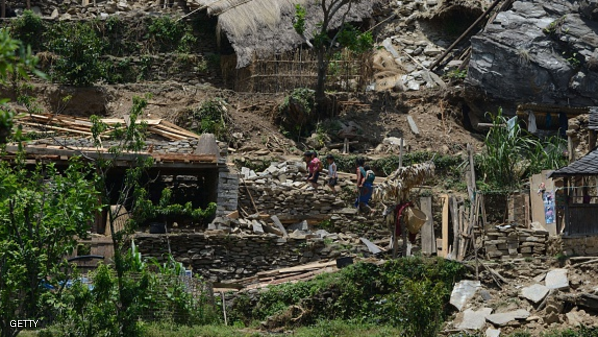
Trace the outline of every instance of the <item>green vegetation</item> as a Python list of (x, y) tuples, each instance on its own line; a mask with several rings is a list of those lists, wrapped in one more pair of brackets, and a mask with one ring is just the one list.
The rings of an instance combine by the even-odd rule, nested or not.
[[(101, 265), (91, 274), (92, 288), (78, 280), (72, 286), (57, 294), (55, 298), (53, 310), (55, 317), (53, 326), (42, 333), (43, 337), (58, 336), (146, 336), (144, 321), (148, 322), (159, 320), (179, 325), (187, 325), (217, 323), (218, 319), (211, 306), (207, 302), (207, 295), (203, 293), (195, 297), (189, 290), (190, 285), (204, 286), (200, 279), (193, 282), (184, 276), (184, 267), (172, 259), (161, 265), (154, 261), (144, 262), (134, 245), (124, 257), (127, 266), (127, 270), (120, 281), (113, 266)], [(123, 326), (115, 312), (123, 311), (119, 306), (119, 282), (133, 301), (126, 309), (124, 317), (129, 324)]]
[(276, 119), (281, 128), (284, 135), (291, 138), (295, 138), (309, 135), (314, 130), (316, 122), (318, 121), (315, 111), (314, 91), (306, 88), (299, 88), (292, 91), (284, 100), (278, 109), (278, 114)]
[(82, 164), (76, 160), (72, 161), (68, 169), (60, 175), (53, 165), (38, 165), (33, 172), (25, 169), (25, 161), (21, 158), (13, 168), (7, 161), (0, 161), (0, 275), (0, 333), (4, 336), (11, 336), (20, 329), (10, 327), (10, 321), (24, 317), (46, 318), (52, 302), (52, 295), (45, 285), (56, 288), (68, 279), (67, 264), (63, 257), (72, 252), (76, 244), (76, 236), (83, 238), (87, 237), (87, 228), (98, 208), (97, 201), (98, 194), (95, 190), (93, 180), (88, 180), (87, 176), (92, 172), (91, 167)]
[(25, 46), (30, 46), (34, 50), (39, 50), (41, 43), (40, 37), (44, 31), (45, 27), (41, 17), (37, 16), (30, 10), (25, 10), (22, 16), (18, 17), (11, 28), (11, 31), (16, 39), (20, 40)]
[(193, 35), (191, 27), (186, 25), (184, 21), (177, 20), (168, 16), (161, 16), (154, 19), (148, 27), (149, 36), (151, 40), (152, 49), (159, 52), (168, 52), (172, 51), (185, 52), (189, 52), (198, 39)]
[[(318, 74), (316, 89), (314, 93), (315, 97), (315, 101), (321, 113), (326, 99), (325, 90), (325, 84), (329, 69), (329, 65), (335, 54), (345, 48), (357, 54), (364, 53), (372, 50), (374, 46), (373, 35), (369, 32), (361, 32), (353, 26), (344, 22), (344, 18), (351, 8), (351, 4), (360, 0), (321, 0), (321, 6), (323, 17), (322, 21), (317, 25), (313, 35), (313, 45), (305, 36), (305, 32), (306, 28), (305, 23), (306, 11), (304, 7), (300, 5), (295, 6), (296, 11), (293, 26), (295, 31), (302, 36), (308, 45), (313, 46), (317, 54)], [(335, 15), (339, 15), (343, 20), (341, 27), (332, 37), (329, 33), (331, 20)]]
[(91, 25), (83, 23), (69, 24), (55, 25), (52, 30), (46, 32), (48, 41), (47, 46), (49, 51), (61, 56), (56, 61), (50, 72), (51, 77), (55, 80), (61, 83), (77, 86), (90, 86), (106, 75), (105, 62), (100, 58), (104, 54), (105, 42), (96, 32)]
[[(364, 263), (349, 266), (334, 274), (324, 274), (311, 281), (273, 286), (254, 303), (247, 297), (240, 297), (234, 306), (235, 310), (231, 314), (231, 319), (249, 325), (253, 322), (268, 319), (268, 324), (277, 325), (315, 324), (322, 320), (354, 320), (364, 323), (378, 323), (402, 328), (406, 334), (414, 336), (434, 336), (445, 316), (448, 300), (453, 283), (459, 280), (464, 274), (464, 267), (457, 263), (440, 259), (425, 259), (413, 257), (388, 262), (380, 266)], [(425, 322), (417, 317), (426, 317)]]
[(502, 111), (500, 108), (497, 115), (491, 115), (493, 126), (488, 133), (485, 140), (485, 152), (477, 158), (480, 181), (484, 181), (479, 186), (484, 189), (494, 189), (502, 190), (519, 188), (525, 179), (546, 169), (555, 169), (566, 165), (566, 158), (563, 154), (564, 140), (557, 137), (553, 137), (541, 140), (529, 134), (516, 123), (511, 127), (506, 126), (508, 119), (502, 115)]
[[(140, 54), (154, 56), (159, 53), (194, 54), (199, 36), (203, 36), (197, 23), (180, 20), (167, 16), (153, 17), (140, 22), (126, 21), (113, 16), (104, 21), (96, 20), (83, 22), (61, 21), (46, 23), (31, 11), (24, 11), (23, 15), (13, 21), (10, 25), (11, 32), (27, 46), (31, 46), (32, 50), (42, 53), (44, 71), (51, 75), (51, 79), (57, 83), (78, 86), (89, 86), (102, 81), (112, 84), (133, 82), (143, 79), (150, 79), (155, 76), (150, 70), (151, 58), (135, 56)], [(204, 73), (211, 67), (219, 66), (205, 60), (201, 61), (196, 56), (197, 62), (191, 64), (181, 58), (175, 58), (170, 69), (184, 69), (191, 72)]]
[(166, 188), (161, 191), (161, 197), (157, 205), (154, 205), (147, 197), (147, 191), (143, 190), (138, 194), (136, 201), (134, 218), (137, 223), (140, 223), (147, 219), (167, 219), (174, 216), (183, 216), (191, 218), (193, 221), (198, 222), (213, 216), (215, 214), (217, 206), (214, 202), (210, 202), (205, 209), (199, 208), (193, 208), (191, 200), (184, 205), (183, 205), (172, 202), (172, 189)]
[(193, 122), (197, 125), (194, 129), (198, 133), (211, 133), (215, 135), (218, 140), (227, 141), (230, 139), (230, 127), (232, 122), (228, 113), (227, 104), (225, 100), (220, 98), (216, 98), (205, 101), (198, 107), (193, 110), (192, 115)]

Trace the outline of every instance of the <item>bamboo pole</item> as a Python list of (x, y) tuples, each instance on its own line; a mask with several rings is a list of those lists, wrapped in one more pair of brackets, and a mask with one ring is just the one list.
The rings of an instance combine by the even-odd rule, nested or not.
[(445, 51), (430, 67), (431, 70), (434, 70), (435, 67), (457, 46), (480, 22), (499, 4), (501, 0), (495, 0), (489, 8), (469, 27), (455, 42), (448, 47)]

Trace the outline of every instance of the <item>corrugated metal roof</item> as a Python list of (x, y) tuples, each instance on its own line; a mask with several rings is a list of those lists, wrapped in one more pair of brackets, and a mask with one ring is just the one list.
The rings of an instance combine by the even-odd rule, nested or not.
[(588, 175), (598, 175), (598, 148), (596, 148), (580, 159), (565, 167), (559, 169), (550, 174), (551, 177), (567, 176)]
[(592, 130), (598, 130), (598, 107), (591, 107), (589, 110), (589, 124), (588, 128)]

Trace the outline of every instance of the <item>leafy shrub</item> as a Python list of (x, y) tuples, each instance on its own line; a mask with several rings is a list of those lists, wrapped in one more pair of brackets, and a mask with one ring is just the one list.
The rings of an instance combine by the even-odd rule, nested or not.
[[(234, 304), (235, 319), (242, 321), (246, 324), (254, 320), (263, 320), (270, 316), (283, 316), (289, 307), (296, 306), (304, 308), (301, 323), (314, 323), (321, 319), (354, 319), (367, 322), (388, 323), (408, 328), (406, 323), (395, 319), (397, 313), (405, 310), (403, 301), (408, 292), (417, 290), (421, 294), (433, 292), (436, 297), (422, 296), (410, 300), (418, 300), (420, 313), (440, 324), (444, 316), (444, 304), (447, 303), (452, 285), (464, 275), (464, 267), (457, 263), (440, 259), (425, 259), (413, 257), (390, 261), (380, 266), (366, 263), (360, 263), (347, 267), (336, 273), (321, 275), (310, 281), (273, 286), (268, 291), (261, 294), (257, 300), (250, 300), (247, 296)], [(428, 331), (421, 327), (413, 327), (416, 331)], [(422, 280), (428, 280), (425, 285), (417, 285)]]
[(286, 136), (294, 138), (309, 135), (314, 129), (317, 121), (315, 107), (315, 98), (313, 90), (305, 88), (299, 88), (292, 91), (290, 95), (286, 97), (282, 103), (278, 108), (278, 114), (276, 118), (276, 121), (280, 126)]
[(215, 99), (208, 100), (202, 103), (200, 107), (196, 108), (192, 113), (192, 117), (196, 126), (195, 128), (198, 133), (211, 133), (215, 135), (218, 140), (227, 141), (231, 138), (229, 137), (231, 121), (227, 111), (226, 102), (220, 98), (213, 98)]
[(448, 295), (446, 288), (442, 282), (434, 284), (427, 279), (421, 280), (413, 280), (409, 279), (404, 282), (402, 293), (396, 294), (392, 294), (387, 302), (393, 323), (398, 326), (404, 326), (405, 330), (407, 336), (420, 337), (436, 337), (442, 325), (442, 317), (445, 300)]
[(88, 86), (93, 84), (104, 76), (105, 72), (105, 64), (100, 57), (104, 54), (105, 43), (98, 35), (91, 25), (82, 23), (62, 23), (53, 25), (51, 30), (46, 32), (48, 40), (48, 49), (52, 52), (60, 56), (51, 70), (51, 74), (53, 78), (61, 83), (77, 86)]
[[(189, 286), (183, 276), (184, 268), (170, 257), (164, 265), (152, 260), (144, 262), (134, 246), (124, 258), (126, 270), (120, 286), (115, 271), (112, 266), (101, 264), (91, 275), (91, 287), (87, 284), (82, 283), (80, 278), (62, 292), (56, 293), (52, 301), (56, 315), (55, 325), (45, 333), (49, 336), (140, 336), (144, 334), (142, 320), (151, 321), (169, 321), (178, 324), (204, 324), (218, 322), (216, 317), (204, 294), (197, 296), (190, 291)], [(121, 306), (117, 305), (119, 291), (125, 292), (127, 301)]]
[(14, 34), (15, 38), (19, 39), (25, 46), (29, 45), (34, 50), (39, 50), (41, 46), (41, 41), (40, 37), (44, 30), (44, 25), (42, 20), (40, 16), (36, 15), (33, 11), (29, 10), (24, 10), (23, 15), (17, 18), (12, 26), (11, 30)]
[(148, 26), (149, 36), (154, 44), (153, 49), (160, 52), (170, 52), (174, 51), (185, 52), (189, 52), (192, 48), (193, 44), (195, 44), (197, 39), (183, 21), (179, 21), (168, 16), (163, 16), (154, 19), (150, 25)]

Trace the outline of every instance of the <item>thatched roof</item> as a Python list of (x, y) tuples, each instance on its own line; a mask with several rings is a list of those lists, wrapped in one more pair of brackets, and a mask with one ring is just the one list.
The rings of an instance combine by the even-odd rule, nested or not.
[[(254, 54), (259, 58), (265, 58), (294, 48), (305, 41), (295, 32), (292, 25), (295, 14), (295, 4), (301, 4), (307, 9), (305, 36), (312, 38), (311, 33), (316, 30), (316, 25), (324, 18), (317, 0), (198, 0), (201, 6), (206, 6), (208, 15), (218, 16), (218, 29), (226, 35), (237, 55), (237, 68), (243, 68), (250, 64)], [(364, 0), (351, 4), (351, 9), (346, 18), (346, 22), (359, 22), (371, 17), (373, 4), (380, 0)], [(330, 29), (340, 28), (342, 15), (347, 11), (342, 8), (333, 19)]]

